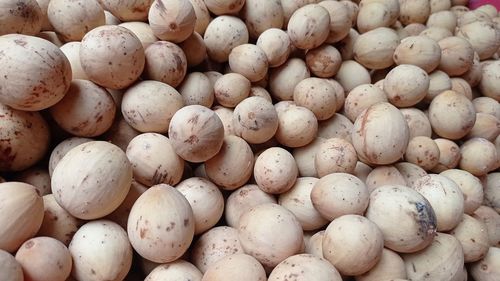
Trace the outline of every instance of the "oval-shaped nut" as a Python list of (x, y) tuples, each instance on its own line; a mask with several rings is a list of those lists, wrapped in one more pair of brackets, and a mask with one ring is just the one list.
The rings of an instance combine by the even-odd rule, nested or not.
[(402, 40), (396, 49), (394, 53), (394, 59), (395, 63), (399, 65), (404, 64), (411, 64), (419, 67), (429, 73), (435, 69), (440, 64), (441, 54), (441, 50), (439, 44), (435, 41), (427, 37), (423, 36), (411, 36)]
[(31, 35), (35, 35), (40, 32), (44, 19), (44, 14), (41, 9), (36, 0), (23, 0), (19, 1), (15, 0), (7, 0), (3, 2), (0, 11), (2, 17), (0, 21), (0, 35), (16, 33)]
[(380, 27), (362, 34), (358, 37), (353, 47), (354, 57), (357, 61), (367, 68), (372, 69), (384, 69), (390, 67), (394, 62), (393, 57), (394, 53), (400, 42), (399, 37), (395, 31), (389, 28), (384, 27)]
[(192, 242), (194, 234), (195, 223), (192, 209), (186, 198), (178, 191), (169, 185), (161, 184), (150, 188), (140, 196), (134, 204), (131, 210), (128, 221), (127, 230), (130, 242), (135, 250), (143, 257), (154, 262), (161, 263), (171, 262), (182, 256)]
[(327, 10), (318, 4), (309, 4), (295, 11), (290, 18), (287, 28), (287, 32), (293, 45), (300, 49), (312, 49), (321, 45), (328, 37), (330, 30), (330, 16)]
[(155, 35), (162, 40), (178, 43), (187, 39), (194, 31), (196, 20), (196, 15), (193, 6), (189, 0), (155, 0), (151, 5), (148, 14), (148, 21)]
[(216, 62), (222, 63), (227, 61), (230, 53), (233, 48), (242, 44), (248, 43), (249, 37), (248, 29), (243, 21), (236, 17), (224, 15), (217, 17), (209, 23), (204, 34), (204, 40), (207, 50), (208, 56)]
[(177, 87), (185, 78), (187, 71), (187, 60), (185, 54), (179, 46), (173, 43), (166, 41), (157, 41), (149, 46), (145, 51), (145, 61), (146, 61), (144, 69), (145, 76), (152, 80), (163, 82), (173, 87)]
[(272, 138), (277, 130), (279, 122), (277, 113), (272, 103), (261, 97), (253, 96), (255, 97), (248, 97), (238, 104), (234, 110), (233, 117), (233, 126), (235, 135), (239, 136), (251, 144), (256, 144), (263, 143)]
[(297, 281), (308, 280), (327, 281), (340, 281), (342, 280), (341, 276), (335, 267), (325, 259), (308, 254), (300, 254), (289, 257), (276, 266), (270, 274), (268, 279), (278, 281), (287, 281), (290, 275), (295, 276), (295, 275), (299, 276)]

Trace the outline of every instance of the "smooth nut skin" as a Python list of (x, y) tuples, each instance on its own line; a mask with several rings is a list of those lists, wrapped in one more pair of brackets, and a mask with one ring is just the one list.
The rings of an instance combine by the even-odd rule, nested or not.
[(256, 183), (261, 189), (267, 193), (274, 194), (279, 194), (288, 191), (294, 184), (298, 174), (298, 170), (296, 162), (291, 153), (284, 149), (279, 147), (273, 147), (263, 151), (256, 159), (253, 172)]
[(490, 247), (486, 224), (480, 220), (472, 217), (468, 215), (464, 214), (460, 222), (460, 223), (449, 233), (459, 240), (462, 246), (464, 253), (464, 262), (468, 263), (477, 261), (483, 258), (487, 253)]
[(298, 10), (293, 13), (288, 23), (287, 32), (293, 45), (300, 49), (312, 49), (321, 45), (328, 37), (330, 30), (329, 26), (330, 24), (330, 16), (327, 10), (321, 6), (316, 4), (310, 4), (298, 9)]
[(231, 68), (231, 70), (244, 76), (252, 82), (256, 82), (263, 79), (266, 76), (268, 68), (268, 60), (266, 54), (259, 46), (251, 44), (244, 44), (236, 47), (232, 49), (229, 55), (229, 65)]
[[(52, 187), (52, 192), (55, 196), (56, 201), (65, 209), (75, 217), (88, 220), (100, 218), (113, 212), (124, 200), (129, 190), (132, 179), (132, 167), (124, 152), (117, 146), (107, 142), (101, 141), (94, 141), (82, 144), (72, 149), (63, 157), (54, 170), (51, 183)], [(86, 162), (86, 166), (81, 164)]]
[(474, 50), (471, 44), (466, 39), (459, 37), (448, 37), (441, 40), (438, 43), (441, 49), (441, 58), (439, 68), (444, 71), (451, 76), (458, 76), (463, 74), (468, 71), (471, 67), (473, 62), (474, 54)]
[(90, 81), (77, 79), (72, 81), (69, 90), (62, 100), (50, 108), (50, 112), (55, 121), (61, 128), (75, 136), (86, 137), (93, 137), (101, 135), (111, 127), (115, 118), (116, 106), (112, 97), (106, 89), (97, 85)]
[(500, 64), (499, 61), (493, 61), (487, 64), (482, 67), (481, 75), (481, 79), (479, 85), (481, 92), (484, 96), (492, 98), (498, 101), (500, 101), (499, 87), (498, 84), (500, 80), (498, 76), (498, 72), (500, 68)]
[(168, 129), (172, 116), (185, 105), (179, 92), (167, 84), (158, 81), (146, 80), (138, 83), (127, 89), (123, 96), (121, 104), (121, 111), (125, 119), (133, 128), (142, 132), (149, 132), (164, 133), (168, 132)]
[(389, 67), (394, 63), (393, 59), (393, 55), (400, 42), (399, 37), (395, 31), (389, 28), (381, 27), (362, 34), (358, 37), (353, 47), (354, 57), (357, 61), (367, 68), (372, 69), (383, 69)]
[(454, 181), (458, 185), (462, 192), (464, 196), (464, 213), (466, 214), (473, 215), (476, 209), (480, 207), (483, 202), (484, 196), (483, 185), (479, 179), (470, 173), (466, 171), (457, 169), (449, 169), (440, 173), (440, 175), (444, 176)]
[(36, 237), (25, 241), (16, 254), (16, 260), (22, 265), (26, 279), (31, 280), (47, 281), (52, 280), (66, 280), (70, 275), (72, 267), (72, 257), (67, 247), (62, 243), (54, 238), (46, 237)]
[[(328, 226), (325, 232), (322, 244), (323, 254), (327, 260), (339, 270), (339, 272), (345, 275), (359, 275), (364, 273), (371, 269), (380, 259), (384, 244), (384, 238), (382, 233), (375, 223), (360, 215), (345, 215), (333, 220)], [(357, 255), (349, 254), (352, 250), (356, 250)]]
[(482, 138), (472, 138), (461, 145), (460, 150), (460, 156), (461, 154), (459, 165), (460, 169), (465, 170), (476, 176), (481, 176), (485, 175), (498, 167), (498, 152), (494, 144), (487, 140)]
[(219, 16), (209, 23), (204, 34), (204, 41), (207, 49), (207, 53), (210, 58), (216, 62), (222, 63), (227, 61), (230, 53), (233, 48), (240, 45), (248, 43), (249, 37), (248, 29), (243, 21), (236, 17), (230, 16)]
[(143, 47), (141, 41), (128, 28), (117, 26), (100, 26), (90, 31), (83, 37), (80, 49), (80, 55), (81, 65), (91, 81), (101, 86), (112, 89), (123, 89), (129, 86), (137, 80), (143, 71), (145, 63), (145, 56)]
[(19, 262), (17, 262), (15, 258), (9, 253), (3, 250), (0, 250), (0, 272), (2, 272), (2, 276), (6, 278), (8, 279), (6, 280), (19, 281), (24, 281), (23, 269), (22, 268)]
[(437, 233), (432, 242), (428, 247), (419, 252), (402, 255), (405, 264), (408, 280), (425, 280), (425, 278), (429, 278), (429, 280), (441, 280), (445, 279), (454, 280), (464, 280), (458, 278), (463, 272), (464, 263), (463, 252), (460, 242), (456, 238), (451, 235), (443, 233)]
[(236, 280), (243, 277), (245, 280), (266, 281), (266, 271), (260, 262), (255, 258), (247, 254), (240, 253), (226, 256), (208, 267), (201, 281), (229, 281)]
[(387, 97), (389, 94), (384, 93), (384, 91), (374, 85), (370, 84), (363, 84), (356, 87), (349, 92), (345, 100), (343, 107), (344, 112), (343, 114), (353, 122), (354, 122), (359, 115), (367, 108), (377, 103), (382, 102), (386, 102), (388, 101)]
[(5, 182), (0, 184), (0, 201), (2, 202), (3, 210), (0, 214), (0, 223), (4, 226), (0, 230), (0, 249), (12, 253), (16, 252), (23, 242), (35, 236), (40, 227), (44, 215), (43, 211), (44, 207), (43, 200), (34, 186), (25, 183), (15, 182)]
[(0, 171), (20, 171), (30, 167), (43, 158), (49, 145), (50, 139), (50, 133), (48, 125), (39, 112), (26, 112), (13, 109), (0, 103), (0, 152)]
[(260, 47), (267, 57), (268, 63), (270, 67), (276, 67), (286, 62), (290, 54), (291, 50), (291, 44), (290, 39), (287, 33), (281, 29), (275, 28), (270, 28), (261, 33), (257, 40), (256, 45)]
[(467, 39), (473, 47), (474, 51), (478, 53), (480, 59), (483, 60), (490, 58), (496, 51), (500, 45), (499, 34), (493, 23), (489, 22), (481, 21), (476, 21), (459, 27), (456, 33), (457, 36)]
[(266, 142), (273, 137), (278, 128), (279, 121), (278, 119), (278, 115), (272, 103), (261, 97), (253, 96), (255, 97), (248, 97), (238, 104), (234, 110), (233, 117), (233, 126), (235, 135), (239, 136), (251, 144), (257, 144)]
[(238, 14), (238, 13), (243, 7), (246, 1), (244, 0), (204, 0), (207, 9), (211, 12), (216, 15), (233, 14)]
[(148, 20), (153, 32), (159, 39), (176, 43), (186, 40), (194, 31), (196, 20), (195, 10), (189, 0), (155, 0), (151, 5), (148, 14)]
[(428, 74), (422, 69), (417, 66), (407, 64), (403, 64), (397, 66), (390, 71), (384, 79), (383, 86), (384, 91), (387, 95), (388, 100), (394, 105), (398, 107), (407, 107), (415, 105), (425, 97), (429, 88), (430, 80)]
[(326, 260), (309, 254), (300, 254), (289, 257), (276, 266), (270, 274), (269, 276), (269, 280), (278, 281), (287, 281), (290, 275), (297, 276), (297, 281), (315, 280), (320, 281), (341, 281), (342, 279), (336, 268)]
[(411, 163), (416, 164), (421, 167), (425, 170), (430, 170), (436, 166), (439, 162), (439, 158), (440, 154), (439, 148), (435, 142), (431, 138), (424, 136), (418, 136), (410, 140), (406, 151), (404, 156), (405, 160)]
[[(158, 39), (154, 34), (151, 28), (147, 23), (136, 21), (130, 21), (132, 22), (127, 22), (121, 23), (118, 25), (128, 29), (134, 33), (142, 43), (144, 49), (145, 49), (151, 44), (157, 41), (158, 41)], [(145, 0), (148, 1), (150, 0)]]
[(127, 22), (134, 21), (143, 21), (147, 20), (148, 12), (153, 1), (154, 0), (125, 0), (127, 1), (119, 0), (98, 0), (108, 12), (109, 11), (116, 17), (121, 21)]
[(164, 184), (160, 184), (152, 187), (146, 191), (137, 199), (132, 208), (128, 219), (127, 228), (128, 237), (134, 249), (143, 257), (151, 261), (158, 263), (166, 263), (176, 260), (182, 256), (188, 248), (192, 241), (194, 235), (195, 225), (193, 211), (188, 201), (181, 193), (171, 186)]
[(137, 136), (131, 140), (127, 147), (126, 154), (132, 166), (133, 174), (135, 180), (149, 187), (158, 184), (163, 183), (173, 185), (177, 184), (181, 180), (184, 169), (184, 161), (175, 152), (169, 139), (162, 135), (155, 133), (145, 133)]
[(453, 140), (457, 140), (468, 134), (473, 127), (476, 120), (476, 116), (474, 107), (471, 101), (470, 101), (464, 96), (453, 91), (444, 91), (433, 99), (429, 107), (429, 120), (434, 131), (439, 136)]
[(284, 12), (283, 12), (281, 0), (262, 1), (258, 0), (246, 0), (242, 12), (246, 24), (249, 30), (250, 36), (253, 38), (258, 38), (262, 33), (271, 28), (282, 28), (284, 20)]
[[(394, 185), (385, 185), (375, 189), (370, 195), (370, 203), (365, 214), (366, 218), (375, 223), (380, 229), (384, 236), (384, 246), (390, 249), (402, 253), (409, 253), (416, 252), (425, 248), (432, 242), (436, 232), (436, 216), (429, 202), (418, 192), (406, 186)], [(401, 222), (395, 226), (394, 221)], [(402, 209), (406, 211), (401, 212)]]
[(88, 31), (105, 24), (105, 16), (103, 8), (97, 0), (56, 0), (48, 2), (47, 15), (51, 25), (54, 29), (66, 42), (73, 41), (80, 41)]
[(403, 116), (400, 111), (389, 103), (381, 102), (370, 107), (363, 111), (356, 119), (352, 132), (352, 143), (358, 154), (358, 157), (363, 161), (374, 164), (389, 164), (399, 160), (406, 150), (409, 140), (409, 128)]
[[(269, 203), (257, 206), (244, 213), (240, 219), (238, 229), (241, 244), (245, 252), (257, 259), (265, 267), (270, 268), (274, 267), (288, 257), (293, 255), (299, 253), (303, 242), (303, 232), (300, 224), (292, 213), (284, 208), (276, 204)], [(272, 234), (276, 228), (281, 229), (283, 234), (278, 236)], [(273, 248), (267, 247), (274, 244)]]
[(187, 59), (184, 53), (180, 47), (172, 42), (164, 41), (158, 41), (148, 46), (148, 47), (145, 51), (145, 62), (144, 73), (149, 79), (159, 81), (167, 84), (173, 87), (177, 87), (185, 78), (187, 71)]
[(311, 72), (315, 75), (322, 78), (328, 78), (334, 76), (338, 71), (342, 62), (342, 58), (340, 52), (334, 47), (328, 44), (324, 44), (316, 48), (309, 50), (306, 54), (306, 63)]
[(23, 0), (19, 1), (8, 0), (2, 1), (2, 5), (0, 8), (0, 14), (2, 15), (0, 18), (0, 35), (16, 33), (31, 35), (35, 35), (39, 33), (42, 27), (44, 18), (44, 14), (41, 9), (36, 0)]
[(241, 246), (238, 235), (238, 230), (234, 228), (226, 226), (219, 226), (211, 229), (202, 234), (198, 240), (194, 243), (191, 254), (191, 259), (194, 265), (203, 273), (213, 264), (225, 257), (230, 255), (243, 253), (243, 249)]
[(440, 47), (437, 42), (427, 37), (421, 36), (412, 36), (406, 38), (402, 40), (400, 44), (396, 49), (394, 53), (394, 60), (397, 65), (406, 64), (412, 64), (417, 66), (423, 69), (429, 73), (433, 70), (439, 65), (441, 57), (441, 51)]
[[(78, 280), (84, 280), (95, 281), (103, 279), (110, 280), (123, 280), (131, 268), (133, 251), (127, 236), (127, 232), (116, 223), (106, 220), (95, 220), (87, 223), (78, 229), (68, 247), (73, 259), (73, 264), (72, 277)], [(105, 264), (101, 261), (107, 261)]]
[(0, 70), (0, 83), (2, 86), (2, 95), (0, 95), (0, 103), (7, 105), (15, 109), (26, 111), (37, 111), (48, 108), (56, 103), (63, 98), (69, 87), (72, 77), (71, 67), (69, 61), (61, 50), (55, 45), (46, 40), (36, 37), (17, 34), (9, 34), (0, 37), (0, 64), (4, 66)]
[(172, 118), (169, 127), (169, 136), (175, 151), (182, 159), (192, 162), (203, 162), (215, 156), (219, 151), (223, 143), (224, 135), (224, 127), (219, 117), (211, 110), (203, 106), (197, 105), (189, 105), (178, 110)]

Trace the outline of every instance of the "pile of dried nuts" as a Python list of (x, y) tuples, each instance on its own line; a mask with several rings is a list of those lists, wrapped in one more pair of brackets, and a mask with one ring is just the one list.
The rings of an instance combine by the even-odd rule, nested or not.
[(0, 274), (1, 281), (119, 281), (123, 280), (172, 281), (418, 281), (499, 281), (500, 273), (500, 15), (493, 4), (470, 10), (464, 0), (4, 0), (0, 1)]

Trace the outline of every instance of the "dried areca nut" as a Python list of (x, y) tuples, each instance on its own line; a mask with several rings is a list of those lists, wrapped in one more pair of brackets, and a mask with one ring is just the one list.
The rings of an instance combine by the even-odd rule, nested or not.
[(465, 280), (463, 273), (464, 264), (463, 251), (460, 243), (456, 238), (451, 235), (443, 233), (437, 233), (432, 242), (428, 247), (419, 252), (402, 255), (406, 268), (408, 280), (413, 280), (421, 278), (430, 278), (430, 280), (439, 280), (445, 278), (452, 278), (458, 280)]
[(81, 64), (85, 72), (91, 81), (101, 86), (112, 89), (122, 89), (127, 87), (134, 83), (139, 77), (144, 69), (145, 61), (145, 56), (141, 41), (137, 37), (133, 32), (124, 27), (110, 25), (97, 27), (89, 32), (83, 37), (80, 49), (80, 58)]
[(148, 12), (153, 1), (151, 0), (138, 0), (140, 1), (132, 0), (128, 0), (124, 1), (118, 0), (99, 0), (100, 4), (108, 11), (110, 12), (120, 20), (125, 22), (138, 21), (143, 21), (147, 20), (148, 16)]
[(327, 224), (328, 222), (314, 207), (311, 200), (311, 192), (318, 179), (313, 177), (304, 177), (296, 179), (297, 180), (290, 190), (284, 193), (280, 194), (278, 203), (293, 213), (296, 217), (304, 230), (315, 230), (320, 228)]
[(429, 87), (427, 93), (427, 94), (424, 99), (425, 102), (429, 103), (438, 95), (445, 91), (450, 90), (451, 90), (452, 86), (452, 83), (450, 77), (444, 72), (440, 70), (436, 70), (429, 74)]
[(196, 20), (195, 10), (189, 0), (155, 0), (151, 5), (148, 14), (148, 21), (154, 33), (159, 39), (177, 43), (181, 42), (187, 39), (194, 31)]
[(450, 76), (458, 76), (463, 74), (469, 70), (473, 63), (474, 51), (471, 44), (466, 40), (460, 37), (452, 36), (453, 37), (448, 37), (441, 40), (438, 43), (441, 49), (441, 58), (439, 68), (444, 71)]
[(341, 66), (334, 78), (337, 82), (341, 84), (345, 92), (349, 92), (357, 86), (364, 84), (371, 84), (371, 78), (369, 73), (367, 69), (357, 62), (353, 60), (347, 60), (342, 62)]
[(318, 47), (307, 51), (306, 56), (306, 63), (311, 72), (318, 77), (324, 78), (328, 78), (333, 76), (337, 73), (340, 68), (342, 60), (341, 54), (336, 48), (328, 44), (324, 44)]
[(0, 136), (0, 151), (3, 151), (0, 155), (0, 171), (20, 171), (30, 167), (42, 159), (47, 151), (50, 141), (50, 133), (48, 125), (39, 112), (27, 112), (14, 109), (2, 104), (0, 104)]
[(399, 37), (395, 31), (389, 28), (384, 27), (380, 27), (362, 34), (359, 36), (353, 46), (354, 58), (365, 67), (369, 69), (384, 69), (390, 67), (394, 62), (393, 57), (394, 53), (400, 42)]
[(182, 108), (175, 113), (171, 120), (169, 127), (169, 137), (176, 153), (182, 158), (187, 161), (199, 163), (208, 160), (218, 153), (223, 143), (224, 133), (224, 127), (219, 117), (212, 110), (200, 105), (190, 105)]
[(344, 113), (350, 120), (354, 122), (361, 112), (372, 105), (381, 102), (388, 102), (387, 97), (385, 93), (379, 88), (374, 85), (370, 84), (363, 84), (356, 87), (349, 92), (345, 100), (344, 107)]
[(383, 86), (384, 91), (387, 95), (388, 100), (394, 105), (398, 107), (408, 107), (413, 106), (420, 102), (427, 94), (428, 88), (429, 90), (430, 80), (428, 74), (420, 67), (409, 64), (401, 64), (391, 70), (384, 79)]
[(249, 37), (248, 29), (243, 21), (237, 17), (224, 15), (217, 17), (208, 24), (204, 34), (204, 40), (207, 50), (208, 55), (213, 61), (221, 63), (226, 62), (232, 49), (237, 46), (248, 43)]
[(161, 263), (171, 262), (181, 257), (188, 248), (192, 241), (194, 235), (195, 223), (193, 212), (188, 200), (181, 193), (171, 186), (164, 184), (160, 184), (152, 187), (146, 191), (137, 199), (132, 208), (128, 219), (127, 230), (130, 242), (135, 250), (143, 257), (154, 262)]
[(202, 63), (207, 57), (207, 53), (205, 43), (202, 36), (198, 32), (193, 32), (193, 34), (185, 40), (178, 45), (183, 51), (186, 57), (188, 67), (196, 66)]
[(267, 203), (277, 203), (276, 199), (273, 195), (266, 193), (255, 184), (248, 184), (232, 192), (229, 196), (226, 202), (225, 213), (225, 218), (228, 225), (232, 227), (237, 227), (239, 223), (241, 215), (255, 206)]
[[(373, 222), (379, 227), (383, 234), (384, 238), (384, 246), (397, 252), (404, 253), (409, 253), (416, 252), (425, 248), (432, 242), (436, 232), (436, 216), (429, 202), (419, 193), (413, 189), (405, 186), (395, 185), (385, 185), (375, 189), (370, 195), (370, 203), (365, 214), (366, 218)], [(392, 222), (396, 221), (405, 222), (405, 227), (403, 228)]]
[(484, 194), (483, 189), (483, 185), (479, 179), (470, 173), (466, 171), (458, 169), (449, 169), (440, 173), (440, 175), (444, 176), (454, 181), (458, 185), (462, 192), (464, 196), (464, 213), (466, 214), (473, 215), (476, 209), (480, 207), (483, 202)]
[(369, 281), (390, 280), (395, 281), (400, 280), (405, 280), (406, 276), (407, 276), (404, 262), (400, 255), (388, 249), (384, 248), (381, 255), (380, 259), (375, 266), (374, 266), (367, 272), (363, 274), (356, 277), (357, 281)]
[(239, 136), (251, 144), (258, 144), (263, 143), (269, 140), (273, 137), (277, 130), (279, 122), (278, 115), (272, 103), (261, 97), (248, 97), (239, 103), (234, 110), (233, 117), (233, 127), (235, 135)]
[(459, 240), (462, 246), (464, 255), (464, 262), (468, 263), (477, 261), (483, 258), (487, 253), (490, 247), (489, 243), (489, 239), (486, 226), (481, 220), (472, 217), (466, 214), (464, 214), (462, 219), (460, 223), (449, 233)]
[(498, 71), (500, 71), (500, 61), (497, 60), (490, 63), (483, 65), (481, 73), (481, 79), (479, 83), (479, 87), (481, 91), (482, 95), (492, 98), (500, 102), (500, 86), (498, 85), (500, 82), (500, 78), (498, 75)]
[(443, 28), (453, 33), (454, 32), (457, 25), (457, 17), (453, 12), (448, 9), (433, 13), (428, 17), (427, 24), (426, 22), (427, 27), (436, 27)]
[(18, 33), (28, 35), (35, 35), (40, 32), (44, 19), (44, 14), (36, 0), (4, 0), (0, 8), (0, 12), (2, 15), (0, 22), (0, 35)]
[[(325, 232), (322, 244), (323, 252), (324, 257), (341, 273), (345, 275), (359, 275), (365, 273), (376, 265), (381, 258), (384, 245), (384, 238), (382, 232), (375, 223), (360, 215), (345, 215), (333, 220), (328, 226)], [(354, 250), (358, 255), (347, 254)]]
[(2, 95), (0, 95), (0, 103), (11, 107), (15, 109), (27, 111), (37, 111), (48, 108), (56, 103), (63, 98), (69, 87), (72, 75), (70, 63), (62, 51), (55, 45), (46, 40), (36, 37), (17, 34), (9, 34), (0, 37), (0, 53), (3, 54), (0, 58), (0, 64), (5, 66), (0, 69), (0, 82), (2, 86)]
[[(356, 119), (352, 132), (352, 142), (358, 154), (358, 157), (364, 162), (371, 164), (385, 165), (395, 162), (401, 158), (406, 150), (409, 140), (409, 128), (404, 117), (397, 108), (388, 103), (382, 102), (371, 106), (362, 112)], [(394, 132), (389, 135), (388, 132)], [(390, 131), (387, 126), (391, 127)]]
[(0, 222), (3, 226), (0, 235), (0, 249), (12, 253), (16, 252), (23, 242), (35, 236), (39, 229), (42, 223), (44, 215), (43, 211), (44, 207), (42, 197), (37, 193), (37, 189), (33, 186), (25, 183), (15, 182), (5, 182), (0, 184), (0, 198), (3, 207), (0, 216)]
[(269, 88), (271, 96), (279, 101), (284, 100), (293, 100), (293, 92), (296, 85), (304, 79), (310, 77), (310, 72), (306, 64), (302, 59), (298, 58), (291, 58), (281, 65), (279, 67), (271, 69), (269, 79)]
[(299, 254), (290, 257), (284, 260), (273, 269), (269, 276), (269, 279), (277, 281), (287, 281), (290, 275), (294, 276), (297, 275), (306, 280), (313, 280), (311, 279), (320, 280), (341, 281), (342, 279), (340, 274), (334, 266), (326, 260), (309, 254)]
[(312, 111), (318, 120), (325, 120), (331, 118), (335, 113), (337, 105), (336, 90), (327, 79), (311, 77), (303, 80), (297, 84), (293, 92), (293, 99), (296, 104), (307, 108)]
[(399, 171), (396, 167), (391, 165), (381, 166), (376, 167), (367, 174), (365, 181), (365, 183), (370, 193), (378, 187), (386, 185), (406, 185), (408, 184), (404, 176)]
[(266, 30), (260, 34), (257, 40), (256, 45), (262, 49), (266, 56), (268, 61), (269, 67), (276, 67), (281, 65), (286, 62), (290, 54), (291, 50), (291, 43), (288, 34), (284, 31), (278, 28), (271, 28)]
[[(55, 196), (56, 201), (72, 215), (81, 219), (94, 219), (103, 217), (111, 213), (123, 202), (129, 190), (132, 179), (132, 167), (124, 152), (118, 146), (102, 141), (92, 141), (75, 147), (68, 152), (59, 162), (52, 175), (52, 191)], [(86, 162), (86, 166), (81, 164)]]
[(437, 221), (437, 230), (442, 232), (449, 231), (456, 227), (462, 218), (464, 210), (464, 197), (461, 190), (455, 182), (445, 176), (433, 174), (430, 174), (421, 178), (414, 183), (412, 187), (428, 200), (435, 213)]
[(333, 1), (320, 1), (318, 4), (327, 10), (329, 14), (330, 20), (329, 29), (329, 33), (327, 38), (325, 42), (330, 44), (335, 43), (341, 40), (346, 37), (349, 32), (353, 22), (356, 20), (351, 16), (351, 12), (350, 8), (345, 5), (341, 2)]
[[(95, 220), (87, 223), (78, 229), (73, 238), (68, 248), (73, 258), (73, 262), (72, 277), (78, 280), (90, 280), (96, 276), (101, 276), (109, 280), (123, 280), (130, 270), (132, 262), (133, 251), (127, 236), (127, 232), (117, 224), (108, 220)], [(101, 241), (98, 243), (87, 243), (90, 241)], [(100, 262), (104, 260), (109, 261), (106, 263)]]
[(242, 44), (232, 49), (229, 55), (229, 65), (231, 68), (231, 70), (242, 75), (252, 82), (256, 82), (263, 79), (266, 76), (268, 68), (268, 62), (267, 57), (265, 53), (259, 46), (252, 44)]
[(454, 140), (460, 139), (469, 133), (473, 127), (476, 119), (476, 114), (472, 102), (464, 96), (453, 91), (449, 90), (441, 93), (433, 99), (429, 107), (429, 120), (434, 131), (438, 136)]
[(152, 30), (150, 25), (146, 23), (137, 21), (134, 21), (130, 22), (125, 22), (118, 25), (128, 29), (134, 33), (142, 43), (144, 49), (145, 49), (150, 45), (155, 42), (159, 40), (158, 39), (154, 34)]
[(300, 49), (312, 49), (319, 46), (324, 43), (328, 36), (330, 31), (330, 16), (328, 10), (317, 4), (310, 4), (296, 10), (291, 17), (288, 23), (287, 32), (293, 45)]
[(72, 72), (72, 79), (80, 79), (89, 80), (88, 76), (87, 75), (83, 69), (80, 60), (80, 54), (81, 42), (76, 41), (78, 42), (69, 42), (61, 46), (60, 45), (60, 49), (64, 54), (68, 60), (70, 64)]
[(161, 82), (149, 80), (145, 80), (138, 83), (127, 89), (123, 96), (121, 107), (122, 114), (125, 119), (132, 127), (141, 132), (146, 132), (167, 133), (171, 118), (176, 112), (185, 105), (180, 94), (173, 87)]
[(116, 107), (112, 97), (106, 89), (90, 81), (77, 79), (71, 82), (69, 90), (62, 100), (50, 108), (50, 112), (52, 117), (61, 128), (75, 136), (84, 137), (93, 137), (101, 135), (109, 129), (112, 125), (115, 117)]
[(220, 77), (215, 83), (213, 89), (215, 98), (220, 105), (230, 108), (234, 108), (243, 100), (249, 96), (250, 91), (251, 87), (251, 83), (246, 77), (241, 74), (237, 73), (228, 73)]
[[(257, 259), (263, 266), (270, 269), (274, 267), (287, 258), (300, 252), (303, 242), (303, 231), (300, 224), (292, 212), (281, 206), (276, 204), (269, 203), (259, 205), (254, 207), (243, 214), (240, 219), (238, 229), (240, 242), (245, 252)], [(278, 228), (282, 230), (282, 235), (268, 235), (269, 231)], [(271, 248), (265, 245), (275, 245)], [(255, 237), (263, 237), (260, 239), (255, 239)]]
[(430, 138), (426, 136), (418, 136), (411, 139), (410, 140), (406, 151), (404, 156), (405, 160), (409, 162), (417, 165), (427, 171), (435, 167), (439, 162), (439, 158), (440, 154), (439, 149), (436, 143)]
[(357, 17), (357, 27), (360, 33), (364, 33), (379, 27), (387, 27), (391, 25), (391, 16), (389, 12), (389, 8), (383, 3), (376, 2), (372, 2), (362, 6), (359, 10)]
[(105, 16), (104, 11), (98, 0), (51, 0), (48, 6), (47, 15), (51, 25), (58, 34), (65, 42), (74, 41), (80, 41), (88, 31), (105, 24)]
[(284, 149), (279, 147), (272, 147), (262, 152), (256, 159), (254, 167), (254, 177), (257, 184), (261, 189), (267, 193), (274, 194), (280, 194), (289, 190), (293, 185), (298, 175), (298, 170), (296, 162), (291, 153)]
[(456, 32), (456, 36), (464, 38), (468, 40), (473, 47), (474, 51), (478, 53), (480, 59), (483, 60), (487, 59), (494, 55), (496, 51), (500, 45), (500, 35), (492, 22), (479, 21), (475, 21), (459, 27), (458, 31)]
[(222, 188), (228, 190), (233, 190), (238, 188), (245, 184), (250, 178), (253, 171), (254, 159), (254, 155), (250, 147), (246, 141), (239, 137), (232, 135), (228, 135), (224, 137), (224, 142), (219, 152), (213, 157), (205, 162), (205, 170), (209, 178), (216, 184)]
[(395, 63), (399, 65), (404, 64), (411, 64), (420, 67), (428, 73), (432, 71), (437, 68), (440, 63), (441, 55), (441, 50), (439, 44), (435, 41), (427, 37), (423, 36), (411, 36), (402, 40), (398, 47), (396, 49), (394, 53), (394, 59)]
[(473, 127), (469, 133), (467, 134), (466, 138), (472, 138), (477, 137), (486, 139), (490, 141), (490, 142), (494, 142), (500, 133), (500, 123), (497, 117), (489, 114), (483, 113), (476, 113), (476, 120)]
[(181, 94), (184, 105), (201, 105), (210, 108), (213, 104), (215, 99), (214, 92), (214, 86), (211, 81), (208, 75), (200, 72), (192, 72), (186, 75), (186, 76), (178, 88), (179, 93)]
[(262, 1), (258, 0), (247, 0), (241, 2), (245, 2), (242, 10), (242, 15), (248, 28), (250, 36), (253, 38), (257, 38), (264, 32), (269, 29), (274, 28), (282, 28), (284, 20), (284, 13), (282, 7), (281, 1), (279, 0)]
[(336, 173), (340, 172), (347, 173), (353, 173), (355, 169), (357, 161), (357, 156), (356, 151), (350, 142), (344, 139), (338, 138), (331, 138), (326, 140), (320, 145), (315, 157), (315, 168), (319, 177), (322, 177), (332, 173)]
[(399, 0), (400, 7), (400, 11), (399, 20), (405, 25), (412, 23), (425, 23), (431, 13), (430, 1), (426, 0)]
[(228, 255), (215, 262), (210, 266), (207, 269), (202, 279), (204, 281), (229, 281), (241, 278), (248, 280), (266, 280), (266, 271), (260, 262), (255, 258), (250, 255), (242, 253), (238, 253), (236, 254)]
[(66, 280), (70, 275), (72, 267), (72, 258), (67, 246), (54, 238), (46, 237), (35, 237), (24, 242), (17, 252), (15, 258), (21, 265), (26, 279), (37, 280)]
[(186, 76), (187, 70), (187, 60), (185, 54), (179, 46), (173, 43), (166, 41), (158, 41), (148, 46), (148, 47), (145, 51), (145, 62), (144, 73), (147, 78), (165, 83), (173, 87), (179, 86)]
[(467, 171), (476, 176), (482, 176), (497, 168), (498, 168), (498, 153), (494, 144), (487, 140), (482, 138), (472, 138), (461, 145), (460, 150), (461, 157), (459, 164), (460, 169)]
[(323, 217), (330, 221), (341, 216), (350, 214), (362, 215), (368, 206), (369, 194), (367, 187), (361, 180), (352, 175), (345, 173), (332, 173), (320, 178), (315, 184), (311, 192), (311, 200), (314, 206)]
[(175, 152), (169, 139), (162, 135), (155, 133), (145, 133), (137, 136), (131, 140), (127, 148), (126, 153), (127, 157), (131, 163), (133, 172), (134, 179), (140, 183), (147, 186), (151, 186), (162, 183), (173, 185), (177, 184), (181, 179), (184, 169), (184, 161)]
[(200, 234), (212, 228), (219, 220), (223, 214), (224, 210), (224, 198), (218, 187), (213, 183), (206, 179), (202, 178), (192, 177), (180, 182), (175, 188), (181, 193), (182, 193), (189, 203), (193, 211), (195, 227), (195, 234)]

